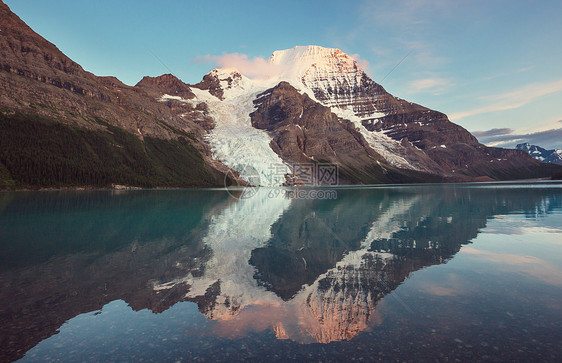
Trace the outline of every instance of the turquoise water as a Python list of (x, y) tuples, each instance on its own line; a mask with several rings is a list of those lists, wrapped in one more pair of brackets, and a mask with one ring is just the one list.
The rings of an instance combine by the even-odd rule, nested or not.
[(562, 356), (562, 183), (508, 183), (387, 187), (336, 188), (334, 193), (301, 194), (282, 190), (260, 189), (244, 195), (216, 190), (18, 192), (0, 194), (0, 344), (2, 361), (139, 361), (213, 361), (360, 360), (512, 360), (555, 361)]

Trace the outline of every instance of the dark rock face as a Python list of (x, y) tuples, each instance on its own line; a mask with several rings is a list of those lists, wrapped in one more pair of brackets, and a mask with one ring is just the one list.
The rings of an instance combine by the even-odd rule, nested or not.
[(329, 108), (314, 101), (306, 95), (302, 95), (292, 86), (286, 82), (282, 82), (275, 87), (260, 94), (254, 102), (258, 109), (250, 115), (252, 124), (256, 128), (267, 130), (273, 136), (272, 148), (285, 160), (291, 163), (327, 162), (340, 165), (340, 174), (344, 182), (378, 183), (408, 181), (416, 180), (413, 175), (407, 175), (405, 171), (401, 171), (389, 165), (384, 158), (371, 148), (360, 133), (350, 121), (339, 118)]
[[(22, 21), (4, 4), (0, 4), (0, 26), (3, 30), (0, 35), (0, 107), (53, 118), (61, 122), (92, 128), (100, 128), (92, 119), (99, 118), (138, 136), (148, 135), (163, 138), (173, 138), (177, 137), (164, 123), (188, 133), (199, 132), (197, 126), (174, 115), (169, 108), (153, 99), (141, 87), (137, 88), (125, 85), (114, 77), (98, 77), (82, 69), (82, 67), (67, 57), (51, 43), (37, 34)], [(174, 83), (167, 77), (159, 81), (167, 79), (169, 84)]]
[(257, 128), (275, 131), (278, 136), (276, 142), (281, 149), (283, 157), (296, 161), (305, 161), (326, 159), (349, 156), (362, 157), (370, 156), (376, 160), (384, 160), (367, 146), (366, 142), (349, 121), (340, 119), (326, 107), (314, 102), (307, 95), (302, 95), (292, 86), (286, 82), (282, 82), (277, 86), (261, 94), (254, 102), (257, 106), (257, 110), (251, 114), (252, 125)]
[(142, 80), (137, 83), (135, 87), (143, 89), (152, 96), (156, 98), (164, 94), (168, 94), (172, 96), (178, 96), (187, 99), (191, 99), (195, 97), (189, 86), (171, 74), (166, 74), (156, 77), (145, 76)]
[(479, 143), (476, 138), (463, 128), (449, 121), (446, 115), (405, 101), (399, 101), (405, 106), (397, 110), (391, 110), (392, 114), (382, 117), (376, 124), (369, 121), (363, 121), (363, 125), (370, 131), (384, 132), (388, 136), (396, 140), (406, 140), (417, 148), (424, 152), (439, 168), (443, 172), (450, 176), (454, 173), (457, 178), (468, 180), (472, 178), (487, 177), (498, 180), (516, 178), (520, 172), (521, 177), (545, 176), (551, 174), (549, 170), (540, 171), (540, 165), (523, 154), (504, 149), (487, 147)]
[(216, 97), (221, 100), (225, 99), (224, 98), (224, 91), (236, 86), (242, 79), (242, 75), (238, 71), (226, 72), (221, 72), (221, 70), (213, 69), (203, 77), (202, 81), (191, 86), (203, 90), (207, 90), (210, 94)]
[(371, 148), (352, 122), (340, 118), (328, 108), (301, 94), (287, 82), (282, 81), (279, 85), (260, 94), (254, 102), (258, 109), (250, 115), (253, 127), (267, 130), (273, 137), (272, 147), (283, 159), (292, 163), (323, 162), (337, 163), (343, 171), (343, 182), (377, 183), (427, 181), (437, 181), (445, 179), (451, 181), (479, 181), (537, 177), (550, 175), (554, 170), (543, 166), (520, 151), (486, 147), (478, 142), (473, 136), (461, 127), (450, 122), (444, 114), (414, 105), (407, 111), (408, 102), (394, 99), (401, 106), (400, 113), (384, 117), (375, 125), (363, 121), (368, 130), (385, 131), (384, 125), (389, 130), (386, 134), (394, 139), (401, 141), (402, 155), (424, 172), (417, 172), (392, 167), (384, 158)]
[[(197, 104), (185, 102), (185, 100), (191, 100), (196, 97), (189, 86), (171, 74), (166, 74), (156, 77), (152, 77), (146, 76), (139, 82), (134, 87), (144, 91), (152, 98), (168, 106), (171, 112), (175, 117), (179, 117), (187, 122), (192, 122), (199, 126), (206, 131), (211, 130), (214, 126), (214, 122), (212, 118), (208, 116), (208, 106), (204, 103)], [(182, 100), (171, 98), (163, 98), (164, 95), (183, 98)]]
[(211, 74), (207, 74), (203, 77), (202, 81), (192, 86), (204, 90), (208, 90), (210, 94), (215, 96), (220, 99), (223, 99), (223, 95), (224, 91), (220, 84), (220, 80), (215, 75)]

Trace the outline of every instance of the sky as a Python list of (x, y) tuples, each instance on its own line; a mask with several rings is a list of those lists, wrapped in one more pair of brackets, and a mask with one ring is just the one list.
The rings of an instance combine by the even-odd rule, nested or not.
[(372, 78), (393, 95), (445, 113), (451, 120), (472, 132), (482, 142), (492, 146), (511, 147), (520, 142), (530, 142), (546, 148), (562, 148), (562, 1), (445, 0), (297, 1), (144, 1), (6, 0), (7, 5), (30, 26), (85, 69), (97, 75), (112, 75), (132, 86), (143, 77), (172, 73), (187, 83), (196, 83), (212, 68), (223, 65), (227, 59), (240, 59), (260, 65), (274, 51), (301, 45), (316, 45), (338, 48), (356, 58)]

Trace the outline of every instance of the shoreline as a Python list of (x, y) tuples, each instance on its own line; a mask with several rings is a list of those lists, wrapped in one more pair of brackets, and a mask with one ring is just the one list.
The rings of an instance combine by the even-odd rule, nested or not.
[[(330, 188), (339, 189), (361, 189), (395, 187), (409, 187), (428, 186), (451, 185), (457, 184), (460, 185), (501, 185), (530, 184), (540, 182), (562, 183), (562, 180), (549, 178), (536, 178), (532, 179), (509, 180), (495, 181), (478, 181), (456, 182), (426, 183), (381, 184), (355, 184), (327, 186), (281, 186), (277, 187), (259, 186), (256, 188), (281, 188), (322, 189)], [(196, 187), (159, 187), (149, 188), (133, 186), (117, 185), (110, 187), (82, 186), (57, 188), (53, 187), (37, 188), (5, 189), (0, 189), (0, 193), (17, 192), (43, 192), (66, 191), (131, 191), (135, 190), (140, 191), (175, 190), (233, 190), (247, 188), (243, 186), (233, 187)]]

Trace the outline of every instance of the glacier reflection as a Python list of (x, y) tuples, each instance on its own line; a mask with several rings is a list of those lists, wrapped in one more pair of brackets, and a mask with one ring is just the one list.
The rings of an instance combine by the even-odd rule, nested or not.
[[(336, 200), (293, 200), (281, 194), (273, 198), (262, 188), (253, 198), (237, 200), (223, 191), (165, 191), (113, 193), (52, 193), (4, 194), (0, 196), (0, 237), (3, 262), (0, 277), (1, 322), (4, 329), (0, 341), (7, 359), (16, 359), (41, 341), (57, 333), (62, 324), (81, 314), (98, 310), (112, 301), (123, 300), (135, 311), (147, 309), (154, 313), (168, 311), (179, 302), (194, 302), (210, 324), (198, 330), (197, 334), (218, 337), (242, 337), (251, 332), (272, 331), (276, 337), (301, 343), (346, 341), (380, 323), (377, 308), (383, 298), (393, 291), (414, 272), (428, 266), (444, 263), (475, 238), (491, 219), (516, 214), (528, 221), (528, 227), (540, 230), (559, 230), (557, 223), (541, 221), (562, 207), (562, 190), (559, 184), (546, 184), (539, 188), (524, 188), (519, 185), (491, 186), (436, 186), (339, 189)], [(555, 281), (547, 276), (560, 270), (533, 262), (528, 269), (545, 281)], [(506, 224), (503, 233), (517, 230), (522, 224)], [(432, 286), (440, 294), (451, 293), (438, 286)]]
[(155, 285), (156, 290), (163, 291), (183, 283), (190, 288), (185, 299), (197, 302), (202, 313), (221, 324), (214, 327), (214, 333), (225, 336), (237, 336), (252, 331), (271, 329), (279, 339), (289, 339), (303, 343), (349, 340), (362, 331), (368, 330), (370, 323), (376, 319), (376, 304), (386, 295), (391, 292), (414, 271), (430, 265), (442, 263), (453, 256), (486, 225), (486, 220), (499, 211), (503, 213), (521, 208), (527, 213), (539, 210), (545, 213), (560, 203), (560, 199), (544, 198), (516, 198), (513, 190), (496, 190), (449, 189), (437, 187), (433, 189), (406, 189), (377, 191), (369, 190), (340, 191), (341, 198), (337, 201), (315, 200), (290, 200), (269, 197), (265, 188), (253, 198), (230, 206), (213, 219), (204, 240), (214, 253), (202, 276), (189, 275), (179, 280)]

